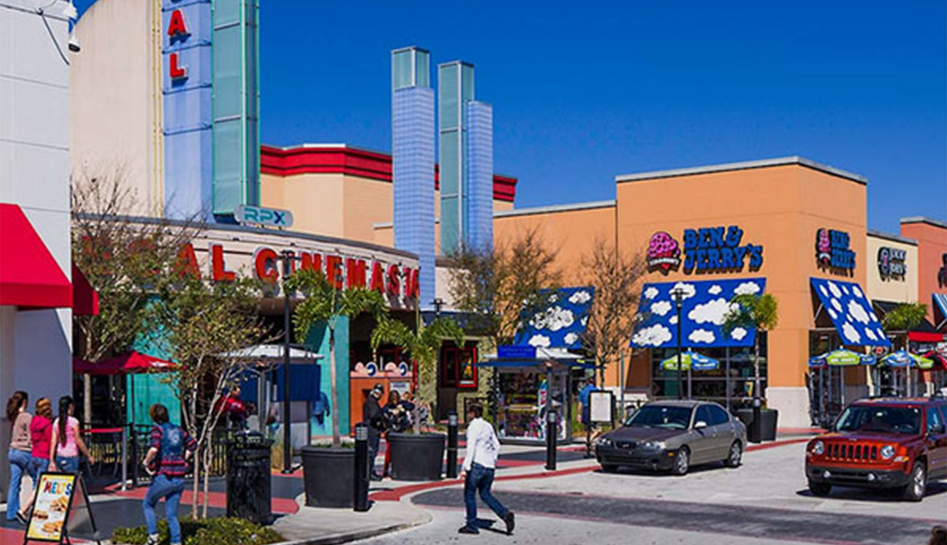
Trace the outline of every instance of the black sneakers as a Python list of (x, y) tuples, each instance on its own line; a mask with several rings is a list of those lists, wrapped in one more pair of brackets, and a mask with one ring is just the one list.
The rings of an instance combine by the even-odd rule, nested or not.
[(515, 516), (513, 512), (508, 510), (504, 518), (504, 521), (506, 526), (506, 530), (508, 535), (512, 535), (515, 525)]
[(458, 533), (463, 534), (470, 534), (472, 535), (479, 534), (479, 531), (475, 529), (469, 527), (465, 525), (458, 530)]

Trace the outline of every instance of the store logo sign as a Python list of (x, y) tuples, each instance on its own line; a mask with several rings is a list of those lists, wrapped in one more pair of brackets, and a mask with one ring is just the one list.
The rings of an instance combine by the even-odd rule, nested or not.
[(947, 288), (947, 252), (942, 255), (942, 265), (938, 272), (938, 283), (939, 287), (943, 288)]
[(750, 244), (742, 245), (743, 230), (737, 226), (690, 229), (684, 230), (684, 253), (685, 257), (683, 269), (685, 273), (712, 273), (739, 272), (748, 266), (751, 271), (759, 270), (763, 263), (763, 246)]
[(885, 280), (890, 280), (895, 279), (900, 280), (904, 280), (906, 273), (906, 251), (894, 248), (886, 247), (880, 247), (878, 253), (878, 267), (881, 278)]
[(681, 252), (678, 241), (666, 232), (660, 231), (653, 234), (650, 239), (647, 254), (647, 264), (650, 271), (659, 270), (665, 274), (672, 269), (677, 270), (681, 262), (680, 256)]
[(291, 212), (287, 210), (273, 209), (247, 205), (238, 205), (235, 210), (235, 217), (238, 222), (245, 225), (265, 225), (286, 228), (293, 226), (293, 217)]
[(850, 249), (850, 235), (846, 232), (821, 228), (816, 233), (816, 252), (817, 262), (822, 269), (829, 268), (853, 273), (856, 263), (856, 252)]

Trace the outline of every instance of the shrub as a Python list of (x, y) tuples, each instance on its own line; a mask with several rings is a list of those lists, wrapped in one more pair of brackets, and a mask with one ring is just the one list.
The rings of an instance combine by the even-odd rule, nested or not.
[[(187, 519), (181, 519), (183, 545), (265, 545), (284, 541), (283, 537), (277, 532), (271, 528), (264, 527), (242, 519), (232, 518), (212, 518), (203, 520)], [(145, 527), (118, 528), (113, 531), (112, 542), (116, 544), (133, 545), (144, 545), (147, 540), (147, 531)], [(161, 544), (169, 544), (168, 526), (165, 520), (160, 520), (158, 526)]]

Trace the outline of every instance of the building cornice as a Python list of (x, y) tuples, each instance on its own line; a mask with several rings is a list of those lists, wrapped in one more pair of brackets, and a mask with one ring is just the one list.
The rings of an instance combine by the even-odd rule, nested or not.
[(643, 181), (657, 179), (715, 173), (790, 165), (798, 165), (803, 166), (865, 185), (867, 185), (867, 178), (833, 167), (825, 165), (797, 156), (787, 157), (693, 167), (678, 169), (666, 170), (620, 175), (616, 177), (616, 183)]

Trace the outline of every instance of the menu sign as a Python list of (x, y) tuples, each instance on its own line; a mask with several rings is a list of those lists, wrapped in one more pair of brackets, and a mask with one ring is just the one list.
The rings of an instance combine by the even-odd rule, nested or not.
[(77, 475), (70, 473), (43, 473), (40, 477), (33, 509), (28, 522), (24, 539), (30, 541), (58, 543), (69, 542), (69, 535), (77, 526), (90, 525), (93, 534), (98, 534), (92, 517), (85, 491)]

